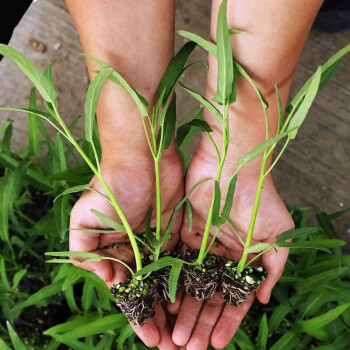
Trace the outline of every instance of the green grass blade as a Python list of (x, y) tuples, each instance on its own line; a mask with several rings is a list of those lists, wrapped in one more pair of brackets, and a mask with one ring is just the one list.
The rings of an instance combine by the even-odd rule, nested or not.
[(87, 141), (91, 143), (93, 140), (93, 130), (95, 118), (96, 111), (101, 92), (104, 85), (111, 75), (113, 71), (113, 68), (107, 67), (97, 74), (91, 83), (89, 87), (87, 92), (86, 97), (84, 108), (85, 120), (85, 137)]
[(0, 54), (6, 57), (16, 64), (21, 71), (28, 77), (39, 92), (45, 101), (53, 103), (57, 100), (57, 94), (48, 80), (43, 73), (39, 70), (37, 66), (33, 64), (30, 60), (21, 53), (7, 45), (0, 44)]

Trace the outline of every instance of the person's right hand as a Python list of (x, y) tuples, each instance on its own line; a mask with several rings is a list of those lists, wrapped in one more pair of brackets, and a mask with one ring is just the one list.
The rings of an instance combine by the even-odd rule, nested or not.
[[(129, 154), (130, 162), (123, 162), (114, 163), (102, 161), (101, 168), (103, 176), (116, 198), (131, 226), (134, 233), (142, 233), (145, 229), (145, 219), (150, 206), (154, 208), (151, 226), (155, 227), (156, 202), (153, 164), (147, 158)], [(70, 223), (70, 251), (77, 251), (92, 252), (105, 256), (117, 258), (132, 266), (134, 265), (134, 256), (125, 233), (103, 234), (74, 230), (74, 228), (83, 229), (110, 229), (92, 213), (91, 209), (97, 210), (118, 222), (120, 221), (114, 209), (103, 197), (91, 191), (86, 191), (77, 202), (73, 208)], [(164, 152), (160, 167), (161, 188), (162, 196), (162, 231), (164, 232), (169, 217), (176, 204), (183, 198), (183, 182), (182, 167), (173, 143), (170, 148)], [(162, 306), (157, 303), (156, 308), (156, 316), (142, 327), (133, 326), (134, 330), (148, 347), (157, 346), (161, 349), (179, 349), (171, 340), (171, 331)], [(76, 266), (93, 272), (105, 281), (109, 288), (116, 283), (125, 281), (129, 271), (120, 263), (108, 260), (103, 260), (99, 262), (76, 263)], [(172, 228), (172, 239), (168, 244), (168, 249), (173, 249), (178, 241), (180, 227), (182, 220), (182, 212), (178, 212), (175, 216)], [(95, 176), (90, 183), (90, 188), (105, 194), (101, 184)]]

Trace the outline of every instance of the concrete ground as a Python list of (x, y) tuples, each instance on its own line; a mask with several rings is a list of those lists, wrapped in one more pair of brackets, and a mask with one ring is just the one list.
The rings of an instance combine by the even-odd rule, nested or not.
[[(274, 179), (282, 197), (287, 205), (297, 204), (328, 212), (333, 212), (350, 207), (350, 145), (349, 141), (350, 129), (350, 54), (342, 62), (336, 74), (327, 86), (319, 94), (296, 140), (292, 142), (274, 171)], [(10, 44), (25, 54), (41, 68), (45, 69), (51, 62), (56, 61), (53, 71), (53, 78), (59, 97), (60, 112), (67, 121), (83, 112), (84, 97), (88, 86), (88, 77), (84, 59), (79, 53), (81, 49), (78, 37), (71, 19), (63, 0), (38, 0), (33, 3), (15, 31)], [(311, 32), (300, 61), (294, 80), (291, 96), (313, 72), (333, 54), (350, 42), (350, 30), (335, 35), (316, 31)], [(4, 58), (0, 65), (0, 106), (26, 107), (31, 84), (13, 64)], [(177, 29), (186, 29), (208, 38), (209, 31), (210, 0), (177, 0), (176, 25)], [(14, 140), (16, 150), (26, 145), (26, 116), (18, 113), (0, 112), (0, 124), (9, 118), (14, 120)], [(203, 92), (205, 81), (204, 73), (199, 75), (199, 70), (186, 73), (184, 79), (196, 91)], [(179, 91), (178, 98), (178, 114), (181, 118), (197, 104), (190, 97)], [(341, 236), (350, 242), (350, 224), (348, 215), (337, 220), (336, 227)], [(195, 59), (207, 60), (204, 51), (197, 48), (195, 52)], [(184, 40), (177, 36), (176, 41), (176, 49), (180, 48)], [(77, 128), (77, 135), (82, 135), (82, 123)]]

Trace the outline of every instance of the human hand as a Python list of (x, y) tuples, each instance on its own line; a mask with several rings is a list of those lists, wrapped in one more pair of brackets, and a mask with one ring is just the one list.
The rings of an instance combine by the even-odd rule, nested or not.
[[(210, 343), (216, 348), (224, 348), (232, 338), (255, 298), (252, 294), (243, 304), (237, 307), (225, 303), (217, 292), (212, 297), (204, 302), (198, 301), (187, 294), (178, 298), (175, 304), (168, 304), (168, 310), (174, 314), (178, 313), (177, 320), (172, 337), (176, 345), (183, 346), (187, 345), (187, 350), (205, 350)], [(280, 233), (293, 228), (294, 224), (275, 188), (271, 177), (269, 176), (265, 179), (253, 238), (252, 245), (262, 242), (273, 244)], [(234, 199), (234, 204), (230, 215), (244, 241), (249, 226), (259, 175), (259, 169), (253, 167), (248, 169), (244, 168), (239, 172)], [(181, 229), (181, 239), (188, 249), (199, 249), (214, 188), (213, 182), (204, 182), (190, 197), (193, 213), (191, 233), (189, 229), (186, 217)], [(267, 271), (268, 277), (256, 292), (258, 300), (263, 303), (268, 303), (272, 289), (283, 272), (284, 267), (288, 254), (288, 248), (278, 248), (276, 254), (273, 249), (265, 253), (259, 262)], [(199, 148), (189, 167), (186, 178), (186, 190), (190, 189), (193, 184), (204, 178), (216, 178), (216, 159)], [(231, 259), (238, 260), (243, 252), (243, 248), (231, 226), (223, 224), (218, 235), (219, 246), (213, 245), (211, 252)], [(235, 170), (234, 163), (227, 162), (223, 170), (221, 187), (228, 180)]]
[[(102, 161), (101, 166), (102, 174), (116, 198), (131, 226), (133, 232), (138, 233), (145, 232), (145, 219), (150, 206), (156, 207), (153, 164), (144, 157), (140, 158), (136, 155), (129, 154), (129, 158), (132, 162), (122, 162), (114, 163)], [(74, 228), (85, 229), (108, 229), (108, 227), (93, 214), (90, 209), (98, 210), (116, 221), (120, 221), (114, 209), (106, 200), (96, 193), (91, 191), (86, 191), (75, 205), (71, 214), (70, 229), (70, 251), (79, 251), (92, 252), (105, 256), (117, 258), (132, 266), (134, 262), (134, 256), (125, 233), (103, 234), (74, 230)], [(162, 225), (164, 230), (172, 210), (183, 197), (183, 180), (181, 163), (173, 145), (164, 152), (160, 167), (160, 172), (162, 199)], [(171, 331), (162, 305), (156, 304), (156, 316), (142, 327), (133, 326), (134, 330), (148, 347), (157, 346), (161, 349), (177, 349), (171, 338)], [(105, 281), (108, 287), (119, 282), (125, 282), (128, 272), (126, 268), (118, 262), (106, 260), (99, 262), (88, 262), (75, 264), (77, 266), (93, 272)], [(172, 235), (173, 239), (169, 241), (167, 248), (172, 250), (178, 241), (179, 231), (182, 220), (182, 212), (179, 211), (175, 216), (172, 228)], [(102, 186), (95, 176), (90, 183), (90, 188), (105, 194)], [(151, 226), (155, 225), (155, 210), (153, 210), (154, 215), (151, 222)]]

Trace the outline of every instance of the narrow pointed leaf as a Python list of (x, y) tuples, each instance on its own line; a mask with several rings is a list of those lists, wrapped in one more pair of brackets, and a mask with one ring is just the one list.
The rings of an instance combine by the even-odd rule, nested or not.
[(218, 74), (217, 81), (217, 90), (213, 100), (221, 105), (228, 104), (235, 101), (232, 97), (232, 92), (234, 77), (233, 67), (232, 48), (228, 30), (227, 19), (227, 0), (223, 0), (220, 6), (218, 15), (216, 39), (217, 45)]
[(164, 150), (168, 148), (169, 147), (173, 137), (175, 128), (176, 120), (176, 95), (175, 95), (172, 100), (165, 114), (164, 120), (163, 124), (161, 128), (161, 132), (163, 135), (162, 141), (162, 145), (160, 145), (160, 149)]
[(55, 201), (61, 196), (63, 196), (69, 194), (81, 192), (86, 190), (89, 189), (89, 184), (84, 184), (86, 185), (80, 185), (74, 186), (70, 188), (69, 188), (56, 197), (54, 200)]
[(180, 84), (185, 91), (186, 91), (192, 96), (200, 103), (204, 105), (222, 124), (223, 117), (220, 111), (209, 101), (199, 94), (195, 92), (187, 87), (180, 83)]
[(298, 109), (290, 121), (288, 125), (287, 130), (291, 130), (290, 137), (292, 140), (296, 137), (298, 130), (305, 119), (310, 108), (316, 96), (320, 82), (321, 74), (321, 67), (319, 67), (306, 94), (303, 101)]
[[(39, 150), (39, 145), (38, 130), (39, 132), (38, 116), (30, 113), (28, 115), (28, 151), (30, 155), (38, 156)], [(32, 88), (30, 92), (29, 100), (29, 104), (28, 108), (36, 110), (37, 109), (36, 100), (36, 92), (35, 88)]]
[(170, 300), (173, 304), (175, 301), (176, 294), (178, 282), (182, 268), (183, 264), (184, 263), (180, 260), (176, 260), (173, 264), (170, 272), (169, 279), (169, 294)]
[(84, 109), (85, 119), (85, 137), (87, 141), (91, 143), (93, 140), (93, 129), (98, 102), (104, 85), (111, 75), (113, 71), (113, 68), (107, 67), (97, 74), (91, 83), (87, 91)]
[(118, 223), (104, 214), (94, 209), (91, 209), (92, 212), (103, 222), (108, 226), (112, 228), (118, 232), (125, 232), (125, 227), (121, 224)]
[(192, 211), (191, 204), (189, 200), (186, 200), (185, 205), (187, 215), (188, 229), (190, 233), (192, 230)]
[(172, 92), (173, 88), (182, 72), (185, 65), (190, 55), (196, 46), (196, 42), (189, 42), (184, 44), (182, 48), (179, 50), (175, 56), (170, 62), (159, 84), (157, 91), (157, 96), (159, 97), (164, 93), (164, 99), (166, 100)]
[(278, 130), (277, 132), (278, 134), (283, 126), (283, 116), (284, 112), (282, 102), (281, 100), (279, 91), (277, 86), (275, 84), (275, 91), (277, 100), (278, 108), (279, 117), (278, 122)]
[(262, 153), (282, 139), (287, 136), (293, 131), (297, 129), (295, 128), (288, 130), (287, 131), (280, 134), (278, 134), (271, 138), (265, 141), (243, 156), (242, 157), (238, 159), (237, 163), (240, 167), (247, 163), (259, 156)]
[(220, 225), (219, 215), (221, 198), (221, 192), (219, 183), (215, 179), (214, 196), (213, 202), (212, 219), (212, 223), (215, 227), (216, 226)]
[(268, 334), (268, 327), (266, 314), (265, 312), (261, 320), (259, 328), (257, 343), (257, 350), (266, 350), (267, 346)]
[(221, 215), (226, 222), (226, 220), (225, 218), (229, 217), (229, 215), (231, 211), (233, 203), (234, 196), (236, 185), (237, 179), (237, 175), (235, 175), (231, 180), (227, 191), (226, 198), (223, 210), (221, 214)]
[(301, 327), (302, 331), (306, 332), (323, 327), (331, 322), (341, 315), (342, 313), (350, 307), (350, 303), (346, 303), (346, 304), (341, 305), (319, 316), (317, 316), (308, 320), (303, 321), (299, 321), (298, 324)]
[(178, 30), (177, 33), (182, 36), (189, 40), (190, 40), (196, 43), (200, 46), (205, 50), (210, 53), (215, 57), (217, 57), (217, 48), (216, 44), (204, 39), (198, 35), (195, 34), (187, 31), (182, 30)]
[(301, 228), (300, 228), (289, 230), (285, 232), (278, 236), (276, 243), (284, 242), (285, 241), (289, 239), (293, 239), (303, 237), (308, 236), (312, 234), (316, 233), (320, 231), (320, 228), (318, 227), (303, 227)]
[(262, 242), (260, 242), (248, 248), (248, 253), (259, 253), (267, 249), (275, 249), (274, 246), (268, 243)]
[(28, 77), (39, 92), (45, 101), (50, 101), (48, 102), (54, 103), (57, 98), (57, 94), (48, 80), (44, 75), (38, 68), (37, 66), (33, 64), (30, 60), (21, 53), (9, 46), (0, 43), (0, 54), (6, 57), (16, 64), (21, 71)]
[(21, 340), (18, 335), (13, 328), (10, 322), (8, 321), (6, 322), (10, 337), (15, 350), (27, 350), (27, 348)]

